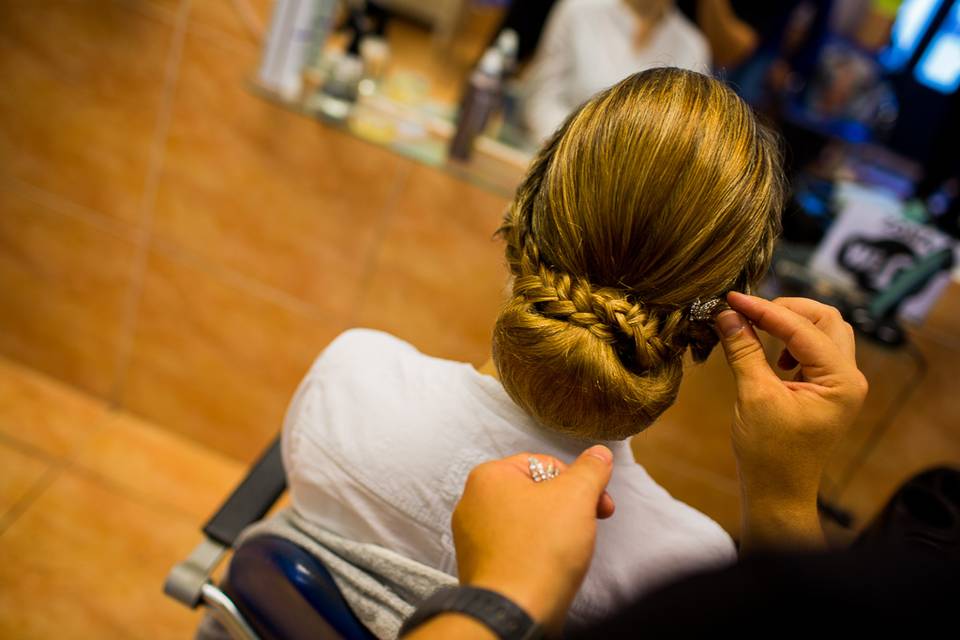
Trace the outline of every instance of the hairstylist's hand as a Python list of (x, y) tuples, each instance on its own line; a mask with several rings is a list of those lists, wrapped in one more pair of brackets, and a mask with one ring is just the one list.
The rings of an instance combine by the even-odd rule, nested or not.
[[(856, 365), (854, 333), (835, 308), (804, 298), (783, 298), (772, 301), (733, 292), (726, 299), (733, 310), (720, 313), (716, 322), (726, 356), (736, 378), (737, 396), (732, 437), (744, 501), (743, 549), (755, 546), (809, 545), (823, 542), (816, 511), (816, 501), (823, 468), (830, 452), (857, 415), (867, 392), (867, 382)], [(784, 342), (785, 347), (777, 365), (786, 370), (799, 367), (792, 381), (782, 381), (770, 367), (756, 333), (747, 321)]]
[(612, 473), (612, 453), (600, 444), (583, 452), (574, 463), (566, 467), (549, 456), (535, 455), (545, 464), (552, 461), (563, 469), (557, 478), (539, 483), (533, 481), (528, 470), (528, 454), (522, 454), (480, 465), (471, 472), (462, 497), (453, 515), (452, 525), (461, 583), (491, 589), (512, 599), (549, 630), (560, 631), (568, 608), (581, 584), (593, 554), (597, 518), (611, 517), (615, 506), (605, 490)]

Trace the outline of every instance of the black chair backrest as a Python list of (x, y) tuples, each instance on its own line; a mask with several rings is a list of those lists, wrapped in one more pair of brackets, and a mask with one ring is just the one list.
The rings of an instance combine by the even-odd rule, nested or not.
[(261, 519), (270, 509), (286, 488), (286, 480), (282, 461), (280, 436), (276, 435), (246, 476), (203, 528), (204, 534), (209, 538), (225, 546), (231, 546), (244, 528)]

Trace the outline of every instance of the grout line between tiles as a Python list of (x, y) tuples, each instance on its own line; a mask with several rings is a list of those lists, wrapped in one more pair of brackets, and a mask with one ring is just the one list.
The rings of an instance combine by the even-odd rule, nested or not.
[[(155, 511), (161, 511), (169, 515), (181, 518), (185, 521), (196, 524), (199, 529), (205, 516), (198, 517), (195, 513), (179, 507), (175, 503), (151, 496), (148, 492), (139, 491), (100, 473), (90, 467), (80, 464), (74, 451), (72, 458), (50, 461), (49, 454), (45, 454), (50, 464), (39, 479), (5, 512), (0, 515), (0, 546), (2, 546), (2, 536), (23, 515), (27, 512), (40, 496), (59, 479), (69, 474), (96, 484), (129, 500)], [(244, 477), (245, 469), (238, 471), (238, 477), (224, 491), (224, 496), (232, 489), (235, 483)], [(220, 505), (215, 503), (210, 509), (211, 513)]]
[(51, 465), (37, 481), (29, 488), (27, 492), (4, 513), (0, 517), (0, 542), (3, 535), (30, 507), (62, 474), (66, 467), (63, 463)]
[[(13, 525), (48, 488), (59, 478), (69, 473), (100, 485), (148, 508), (163, 511), (200, 525), (197, 515), (179, 507), (175, 503), (151, 496), (148, 492), (139, 491), (98, 472), (94, 467), (83, 464), (81, 459), (86, 446), (98, 433), (106, 428), (110, 420), (126, 412), (108, 410), (97, 420), (84, 441), (79, 442), (63, 455), (53, 454), (4, 433), (0, 433), (0, 444), (44, 462), (48, 467), (37, 481), (5, 512), (0, 514), (0, 536)], [(228, 460), (239, 465), (238, 475), (224, 491), (231, 489), (236, 481), (242, 478), (246, 470), (243, 462), (229, 458)], [(204, 447), (210, 455), (223, 456), (218, 452)], [(156, 425), (150, 425), (155, 429), (163, 429)], [(212, 504), (211, 511), (218, 506)], [(192, 442), (192, 446), (202, 446)]]
[(389, 194), (382, 208), (371, 242), (371, 246), (365, 259), (358, 286), (359, 291), (353, 310), (349, 315), (349, 326), (357, 325), (359, 315), (365, 301), (375, 273), (391, 221), (395, 218), (399, 198), (408, 185), (416, 165), (408, 162), (405, 169), (401, 171), (397, 178), (395, 186)]
[(59, 464), (63, 462), (66, 456), (60, 456), (51, 453), (32, 444), (19, 439), (6, 433), (0, 433), (0, 445), (7, 447), (27, 456), (39, 459), (52, 465)]
[(276, 304), (289, 310), (311, 317), (320, 319), (330, 317), (330, 313), (283, 290), (264, 283), (243, 273), (223, 266), (199, 256), (164, 238), (157, 237), (151, 239), (151, 249), (155, 252), (189, 267), (209, 273), (226, 282), (259, 298)]
[(136, 230), (133, 224), (110, 216), (101, 212), (76, 203), (61, 196), (22, 181), (11, 176), (2, 176), (0, 180), (0, 189), (17, 195), (36, 204), (40, 205), (51, 213), (71, 218), (95, 227), (100, 230), (115, 236), (128, 239), (136, 235)]
[(119, 406), (130, 363), (143, 285), (145, 279), (153, 224), (153, 216), (156, 204), (160, 179), (164, 164), (174, 101), (186, 36), (191, 0), (181, 0), (164, 73), (164, 87), (154, 133), (140, 213), (140, 226), (130, 272), (130, 280), (123, 309), (115, 362), (113, 387), (107, 398), (113, 406)]
[[(163, 511), (170, 515), (181, 517), (197, 526), (198, 534), (205, 518), (212, 514), (221, 504), (211, 504), (210, 513), (199, 517), (194, 513), (178, 506), (174, 502), (154, 497), (147, 492), (134, 489), (75, 461), (71, 462), (63, 467), (62, 471), (76, 476), (99, 485), (128, 499), (152, 510)], [(224, 499), (236, 485), (245, 475), (247, 469), (240, 469), (237, 477), (223, 490)]]

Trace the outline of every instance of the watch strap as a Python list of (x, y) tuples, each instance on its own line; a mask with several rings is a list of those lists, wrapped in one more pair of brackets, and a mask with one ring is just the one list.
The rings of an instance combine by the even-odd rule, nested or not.
[(544, 637), (542, 627), (538, 624), (519, 606), (508, 598), (494, 591), (470, 586), (442, 587), (420, 604), (415, 611), (403, 624), (400, 631), (401, 637), (432, 618), (443, 613), (455, 612), (472, 617), (489, 628), (502, 640), (538, 640)]

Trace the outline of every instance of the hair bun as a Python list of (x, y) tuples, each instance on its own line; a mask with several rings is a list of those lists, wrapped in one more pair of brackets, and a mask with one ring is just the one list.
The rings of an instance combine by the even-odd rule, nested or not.
[[(498, 316), (494, 334), (494, 357), (503, 386), (514, 400), (544, 426), (582, 438), (617, 440), (627, 438), (652, 424), (675, 400), (682, 377), (682, 349), (675, 348), (656, 333), (655, 320), (639, 321), (644, 312), (622, 299), (615, 301), (593, 291), (587, 304), (587, 288), (570, 283), (570, 298), (554, 294), (555, 290), (563, 291), (570, 277), (559, 275), (560, 288), (547, 286), (536, 276), (517, 277), (514, 295)], [(615, 321), (601, 317), (610, 312)]]
[(697, 331), (682, 309), (652, 309), (622, 289), (593, 286), (587, 279), (554, 270), (542, 262), (537, 245), (526, 234), (518, 233), (509, 215), (500, 233), (508, 238), (508, 258), (514, 273), (513, 296), (498, 316), (494, 336), (494, 358), (503, 385), (512, 398), (543, 425), (557, 431), (581, 437), (605, 440), (628, 438), (650, 425), (675, 401), (682, 378), (683, 355), (689, 345), (697, 359), (706, 358), (715, 343), (700, 342)]

